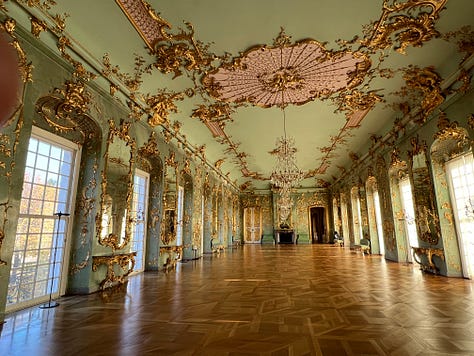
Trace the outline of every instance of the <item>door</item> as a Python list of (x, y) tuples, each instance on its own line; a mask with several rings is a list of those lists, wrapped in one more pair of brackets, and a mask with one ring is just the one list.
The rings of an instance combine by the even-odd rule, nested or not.
[(325, 223), (325, 211), (324, 207), (311, 207), (310, 209), (311, 223), (312, 243), (323, 243), (326, 232)]
[(244, 243), (261, 243), (261, 207), (248, 207), (244, 209)]

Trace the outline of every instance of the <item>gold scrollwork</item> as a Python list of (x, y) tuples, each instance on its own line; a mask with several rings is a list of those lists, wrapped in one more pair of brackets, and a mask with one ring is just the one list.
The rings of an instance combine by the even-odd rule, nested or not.
[[(100, 265), (106, 265), (107, 269), (106, 276), (99, 285), (99, 287), (101, 290), (111, 286), (115, 283), (123, 284), (126, 280), (127, 276), (132, 272), (135, 265), (135, 260), (136, 252), (133, 252), (125, 254), (120, 254), (109, 256), (93, 256), (92, 269), (95, 273)], [(119, 266), (122, 270), (126, 271), (124, 274), (116, 275), (114, 267), (115, 265)]]
[(35, 17), (31, 17), (30, 19), (31, 25), (31, 33), (37, 38), (39, 38), (41, 32), (46, 31), (48, 28), (45, 22), (40, 20)]
[[(383, 9), (381, 17), (374, 25), (367, 38), (362, 41), (363, 45), (372, 50), (381, 50), (389, 48), (393, 46), (395, 50), (401, 53), (405, 53), (405, 49), (409, 46), (420, 47), (425, 42), (435, 37), (439, 37), (439, 32), (435, 30), (434, 25), (445, 5), (448, 0), (407, 0), (403, 2), (399, 2), (396, 0), (384, 0)], [(429, 7), (431, 11), (423, 11)]]
[(0, 23), (0, 31), (5, 31), (13, 40), (11, 44), (17, 52), (18, 58), (18, 66), (22, 79), (24, 83), (32, 81), (32, 74), (33, 66), (30, 61), (30, 63), (28, 63), (26, 55), (14, 33), (16, 25), (16, 20), (9, 18), (2, 23)]
[(145, 101), (148, 106), (147, 112), (149, 116), (148, 124), (153, 127), (163, 124), (167, 122), (169, 123), (168, 116), (171, 112), (177, 113), (177, 107), (174, 101), (179, 100), (183, 100), (185, 96), (181, 93), (168, 93), (163, 90), (154, 95), (148, 95), (145, 97)]
[(448, 140), (453, 140), (457, 142), (457, 147), (462, 147), (469, 143), (469, 139), (467, 133), (463, 128), (459, 127), (457, 122), (455, 121), (451, 123), (446, 114), (442, 113), (439, 118), (437, 126), (439, 130), (434, 134), (434, 138), (441, 141)]

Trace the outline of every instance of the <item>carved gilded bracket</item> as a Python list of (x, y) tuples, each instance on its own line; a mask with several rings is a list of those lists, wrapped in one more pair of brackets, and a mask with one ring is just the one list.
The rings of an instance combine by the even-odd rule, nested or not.
[[(135, 264), (135, 260), (136, 252), (132, 252), (125, 254), (120, 254), (108, 256), (93, 256), (92, 269), (95, 273), (100, 265), (105, 265), (107, 268), (106, 277), (100, 282), (99, 288), (102, 290), (108, 287), (110, 287), (115, 283), (123, 284), (126, 280), (127, 276), (133, 271)], [(117, 275), (115, 272), (115, 266), (119, 266), (125, 273), (121, 275)]]

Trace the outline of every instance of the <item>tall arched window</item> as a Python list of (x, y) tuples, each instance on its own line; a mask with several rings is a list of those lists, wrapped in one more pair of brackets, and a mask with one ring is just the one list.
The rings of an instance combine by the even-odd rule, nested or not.
[[(407, 177), (399, 181), (399, 186), (401, 197), (402, 205), (405, 215), (404, 217), (405, 227), (408, 238), (409, 247), (419, 247), (418, 238), (416, 225), (415, 218), (415, 214), (413, 201), (412, 190), (409, 178)], [(409, 252), (409, 259), (411, 255)]]
[(374, 196), (374, 203), (376, 220), (377, 230), (379, 242), (380, 250), (380, 254), (385, 254), (384, 240), (382, 220), (382, 216), (380, 206), (380, 200), (378, 191), (374, 191), (373, 198)]
[(64, 292), (67, 273), (68, 250), (70, 241), (71, 226), (68, 215), (72, 217), (73, 202), (77, 183), (77, 175), (80, 158), (80, 147), (72, 142), (43, 130), (33, 127), (32, 134), (29, 141), (18, 223), (15, 240), (7, 299), (7, 309), (12, 310), (47, 301), (50, 294), (55, 298)]
[(449, 179), (450, 193), (455, 217), (456, 227), (461, 255), (461, 260), (464, 277), (472, 279), (474, 276), (474, 178), (474, 162), (472, 150), (462, 155), (447, 162), (446, 166)]

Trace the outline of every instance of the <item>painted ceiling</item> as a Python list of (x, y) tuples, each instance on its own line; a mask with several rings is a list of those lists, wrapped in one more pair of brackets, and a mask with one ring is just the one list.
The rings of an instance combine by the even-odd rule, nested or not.
[[(72, 48), (105, 77), (100, 83), (132, 109), (131, 120), (141, 120), (173, 143), (178, 141), (207, 160), (241, 189), (269, 189), (271, 172), (276, 163), (274, 152), (277, 139), (284, 134), (284, 116), (287, 135), (295, 138), (297, 165), (307, 176), (300, 184), (304, 187), (318, 187), (330, 184), (349, 171), (353, 162), (359, 160), (399, 124), (410, 120), (422, 125), (448, 98), (442, 89), (454, 81), (466, 84), (463, 68), (472, 62), (474, 0), (292, 0), (227, 1), (219, 0), (81, 0), (62, 0), (51, 6), (41, 6), (37, 16), (45, 21), (63, 23)], [(27, 1), (19, 1), (26, 9)]]

